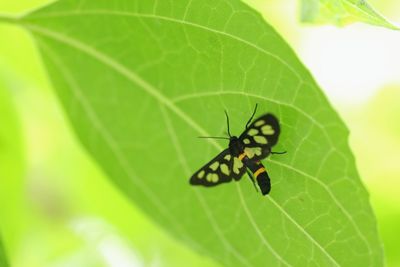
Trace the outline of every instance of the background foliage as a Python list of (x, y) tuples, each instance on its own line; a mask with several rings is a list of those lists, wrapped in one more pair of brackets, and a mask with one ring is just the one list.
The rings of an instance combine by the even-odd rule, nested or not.
[(389, 22), (372, 7), (367, 1), (361, 0), (301, 0), (301, 18), (303, 22), (320, 23), (330, 23), (341, 26), (360, 21), (374, 25), (381, 26), (393, 29), (397, 29), (399, 28)]
[[(34, 76), (22, 86), (7, 85), (18, 89), (25, 88), (26, 92), (14, 91), (19, 102), (24, 104), (26, 119), (23, 124), (30, 126), (30, 132), (36, 133), (31, 151), (42, 151), (44, 143), (47, 155), (35, 155), (35, 168), (42, 164), (39, 174), (30, 175), (32, 185), (28, 197), (32, 197), (34, 201), (34, 215), (30, 214), (29, 227), (43, 230), (36, 236), (25, 237), (26, 246), (31, 248), (37, 241), (39, 236), (45, 236), (45, 241), (50, 248), (56, 244), (64, 244), (55, 248), (51, 258), (53, 262), (69, 261), (102, 266), (108, 261), (102, 248), (96, 246), (93, 250), (93, 244), (98, 244), (102, 238), (113, 238), (117, 240), (113, 245), (121, 251), (125, 248), (130, 252), (120, 258), (127, 258), (132, 257), (132, 246), (137, 252), (141, 261), (143, 256), (149, 262), (153, 262), (156, 254), (164, 263), (176, 264), (180, 257), (182, 261), (189, 260), (194, 263), (205, 264), (204, 260), (193, 254), (161, 232), (137, 211), (132, 210), (127, 201), (110, 187), (105, 180), (102, 188), (101, 183), (101, 174), (98, 170), (75, 145), (75, 141), (67, 134), (69, 129), (65, 128), (66, 124), (60, 116), (49, 115), (57, 112), (59, 107), (47, 104), (55, 101), (48, 89), (42, 90), (47, 87), (46, 78), (37, 78), (37, 71), (41, 66), (36, 62), (31, 65), (17, 66), (11, 69), (20, 73), (25, 73), (24, 77)], [(21, 253), (29, 254), (31, 260), (40, 266), (40, 255), (48, 262), (48, 250), (44, 250), (40, 253), (15, 249)], [(101, 235), (82, 239), (81, 234), (85, 232), (85, 226), (91, 229), (96, 228)], [(138, 229), (148, 229), (147, 233), (140, 238), (139, 231), (135, 232), (127, 221), (134, 221)], [(50, 132), (50, 142), (57, 143), (49, 146), (49, 136), (42, 136), (48, 125), (52, 125)], [(28, 93), (27, 84), (31, 84), (37, 79), (35, 92)], [(165, 238), (165, 246), (162, 240), (158, 249), (154, 251), (154, 240), (158, 240)], [(81, 166), (64, 174), (58, 170), (67, 170), (69, 166)], [(41, 199), (37, 199), (38, 195), (44, 192), (54, 192)], [(55, 207), (48, 207), (49, 198), (58, 205)], [(64, 158), (60, 158), (59, 147), (64, 147)], [(139, 215), (126, 219), (126, 213), (130, 214), (135, 212)], [(120, 233), (129, 237), (129, 241), (120, 239)], [(16, 61), (10, 60), (7, 66), (18, 65)], [(25, 105), (31, 101), (36, 102), (33, 106)], [(104, 197), (104, 192), (110, 192), (108, 197)], [(115, 210), (115, 206), (121, 206), (121, 210)], [(96, 218), (84, 218), (89, 214)], [(25, 59), (23, 54), (15, 56)], [(47, 122), (38, 125), (39, 120)], [(55, 155), (59, 156), (57, 160), (53, 159)], [(89, 193), (92, 199), (86, 199)], [(63, 212), (54, 214), (54, 210)], [(180, 256), (174, 258), (174, 252)], [(10, 32), (19, 31), (12, 28)], [(109, 206), (109, 213), (107, 214), (107, 206)], [(81, 253), (76, 253), (78, 247)], [(91, 258), (84, 257), (92, 254)], [(9, 72), (5, 76), (10, 77)]]

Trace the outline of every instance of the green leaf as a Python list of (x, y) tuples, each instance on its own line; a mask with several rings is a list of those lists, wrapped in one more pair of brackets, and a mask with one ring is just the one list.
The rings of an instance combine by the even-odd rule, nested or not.
[(393, 24), (389, 22), (381, 15), (365, 0), (301, 0), (301, 20), (304, 22), (320, 24), (332, 24), (340, 26), (348, 25), (348, 24), (356, 22), (362, 22), (391, 29), (399, 30), (399, 28)]
[[(226, 266), (308, 266), (382, 266), (383, 258), (381, 244), (376, 231), (376, 222), (368, 201), (368, 195), (360, 181), (348, 143), (348, 131), (309, 73), (285, 42), (255, 11), (238, 1), (93, 1), (60, 1), (24, 17), (19, 23), (32, 32), (42, 52), (44, 61), (59, 97), (82, 143), (108, 174), (110, 179), (138, 206), (169, 233), (200, 253), (216, 259)], [(279, 117), (282, 127), (282, 134), (276, 151), (287, 150), (287, 155), (275, 155), (264, 161), (272, 179), (272, 193), (266, 197), (261, 196), (246, 177), (241, 180), (213, 188), (191, 187), (188, 183), (190, 175), (228, 145), (225, 141), (201, 140), (195, 137), (224, 133), (226, 127), (223, 109), (227, 109), (231, 118), (231, 132), (240, 134), (256, 103), (260, 103), (258, 113), (271, 112)]]

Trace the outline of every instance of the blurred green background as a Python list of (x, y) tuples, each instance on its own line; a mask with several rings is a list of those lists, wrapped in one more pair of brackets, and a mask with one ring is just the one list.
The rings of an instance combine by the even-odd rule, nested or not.
[[(2, 206), (0, 213), (0, 229), (10, 261), (14, 267), (62, 266), (185, 266), (189, 262), (194, 266), (219, 266), (214, 262), (193, 253), (166, 234), (137, 209), (114, 188), (78, 142), (54, 94), (34, 43), (27, 32), (17, 27), (0, 23), (0, 199)], [(287, 1), (269, 0), (247, 0), (249, 4), (258, 9), (264, 16), (287, 40), (310, 70), (350, 129), (350, 143), (355, 155), (360, 174), (370, 193), (372, 204), (378, 220), (378, 227), (384, 243), (388, 266), (400, 266), (400, 251), (397, 240), (400, 235), (400, 163), (400, 52), (400, 33), (391, 30), (364, 25), (354, 25), (344, 28), (336, 28), (332, 26), (306, 26), (298, 22), (298, 2), (294, 0)], [(0, 1), (0, 12), (6, 14), (20, 14), (47, 3), (43, 0)], [(400, 5), (393, 0), (370, 0), (371, 4), (393, 22), (400, 17)]]

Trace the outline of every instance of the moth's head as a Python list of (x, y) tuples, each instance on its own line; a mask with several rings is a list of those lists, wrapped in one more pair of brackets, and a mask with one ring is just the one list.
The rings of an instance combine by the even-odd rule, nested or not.
[(238, 137), (236, 136), (231, 136), (230, 138), (229, 145), (230, 153), (235, 156), (237, 156), (242, 152), (244, 148), (242, 143)]
[(231, 141), (237, 141), (238, 139), (238, 137), (236, 136), (230, 136), (229, 139)]
[(238, 147), (240, 143), (238, 137), (236, 136), (230, 136), (229, 139), (229, 144), (230, 148), (231, 146)]

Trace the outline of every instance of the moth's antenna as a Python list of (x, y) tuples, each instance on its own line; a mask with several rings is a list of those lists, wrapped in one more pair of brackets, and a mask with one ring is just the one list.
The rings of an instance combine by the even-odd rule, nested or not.
[(227, 111), (225, 109), (225, 113), (227, 121), (227, 129), (229, 137), (231, 137), (229, 123), (229, 119)]
[(248, 126), (251, 122), (256, 112), (258, 105), (258, 103), (256, 103), (255, 108), (252, 115), (246, 124), (246, 128), (247, 130)]
[(287, 151), (279, 152), (272, 152), (271, 150), (271, 154), (283, 154), (287, 153)]
[(229, 138), (227, 137), (210, 137), (212, 136), (208, 137), (202, 136), (198, 136), (198, 138), (203, 138), (218, 139), (225, 139), (229, 140)]

